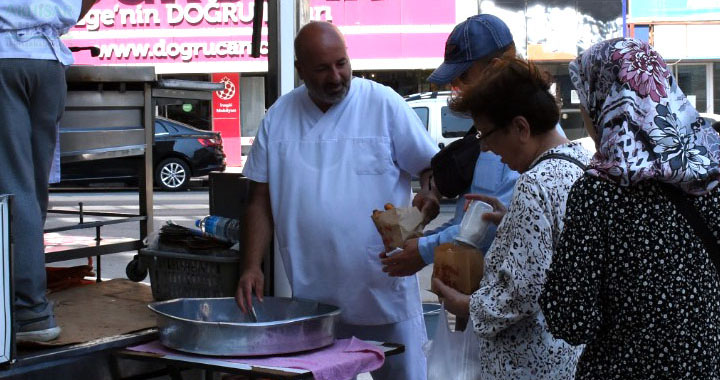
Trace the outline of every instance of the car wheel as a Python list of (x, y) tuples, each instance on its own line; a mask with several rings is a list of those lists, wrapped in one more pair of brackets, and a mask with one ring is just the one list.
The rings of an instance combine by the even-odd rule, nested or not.
[(174, 191), (186, 189), (190, 181), (191, 172), (189, 167), (183, 160), (176, 158), (169, 158), (162, 161), (157, 167), (155, 175), (156, 182), (163, 190)]

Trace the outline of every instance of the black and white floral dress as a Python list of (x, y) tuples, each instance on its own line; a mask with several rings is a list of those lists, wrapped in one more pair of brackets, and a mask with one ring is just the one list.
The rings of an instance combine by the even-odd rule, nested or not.
[[(551, 331), (555, 336), (573, 344), (587, 344), (577, 367), (576, 379), (720, 379), (720, 286), (717, 271), (699, 239), (655, 181), (642, 182), (634, 186), (622, 187), (597, 177), (585, 176), (575, 184), (569, 197), (565, 226), (549, 272), (541, 304)], [(708, 194), (692, 199), (716, 237), (720, 237), (720, 190), (716, 189)]]
[(484, 379), (572, 379), (578, 357), (582, 349), (553, 338), (549, 332), (539, 306), (538, 301), (555, 246), (562, 230), (566, 199), (572, 185), (584, 172), (577, 164), (556, 158), (540, 160), (543, 156), (553, 153), (558, 153), (572, 157), (583, 163), (589, 162), (589, 153), (578, 143), (570, 143), (548, 150), (536, 160), (536, 165), (521, 175), (517, 181), (508, 211), (498, 227), (496, 237), (485, 258), (485, 274), (479, 289), (471, 296), (470, 312), (475, 332), (480, 338), (481, 349), (480, 362)]

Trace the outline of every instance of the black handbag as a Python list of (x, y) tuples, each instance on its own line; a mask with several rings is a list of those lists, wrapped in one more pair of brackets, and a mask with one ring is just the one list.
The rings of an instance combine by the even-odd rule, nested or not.
[(454, 198), (467, 191), (470, 187), (473, 179), (476, 163), (481, 150), (477, 137), (477, 131), (473, 125), (468, 131), (464, 137), (451, 143), (445, 147), (432, 158), (431, 165), (435, 186), (442, 195), (449, 198)]

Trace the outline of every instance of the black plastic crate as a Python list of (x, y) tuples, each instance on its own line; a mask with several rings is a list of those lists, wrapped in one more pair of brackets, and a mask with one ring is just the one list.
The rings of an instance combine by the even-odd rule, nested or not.
[(216, 254), (208, 255), (148, 249), (141, 249), (139, 255), (140, 261), (148, 267), (153, 297), (156, 301), (160, 301), (178, 298), (197, 298), (230, 297), (235, 296), (240, 270), (240, 256), (236, 251), (226, 250), (225, 254)]

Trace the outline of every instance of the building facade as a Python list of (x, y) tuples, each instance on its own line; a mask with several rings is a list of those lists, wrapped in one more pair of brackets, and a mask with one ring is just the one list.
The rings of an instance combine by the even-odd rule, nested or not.
[(720, 45), (714, 39), (720, 35), (720, 2), (713, 0), (629, 0), (627, 22), (630, 35), (649, 42), (663, 55), (678, 81), (679, 85), (700, 113), (720, 113)]
[[(157, 111), (162, 115), (205, 129), (213, 129), (222, 132), (229, 165), (241, 165), (265, 110), (265, 74), (267, 70), (267, 14), (264, 19), (261, 58), (250, 57), (254, 0), (100, 0), (87, 15), (64, 39), (69, 46), (95, 46), (100, 48), (100, 55), (94, 58), (86, 51), (76, 52), (76, 64), (133, 66), (152, 65), (160, 76), (173, 78), (220, 81), (226, 84), (226, 90), (215, 93), (213, 102), (189, 101), (180, 105), (163, 107)], [(367, 77), (390, 86), (403, 95), (435, 89), (424, 80), (442, 61), (445, 40), (456, 24), (477, 13), (495, 14), (507, 22), (514, 36), (517, 48), (522, 55), (538, 62), (556, 77), (556, 93), (563, 106), (563, 125), (581, 135), (581, 124), (567, 74), (567, 63), (584, 49), (601, 40), (623, 35), (623, 4), (621, 0), (565, 0), (543, 1), (513, 0), (281, 0), (283, 5), (297, 3), (297, 7), (311, 20), (324, 20), (336, 24), (345, 35), (355, 75)]]

